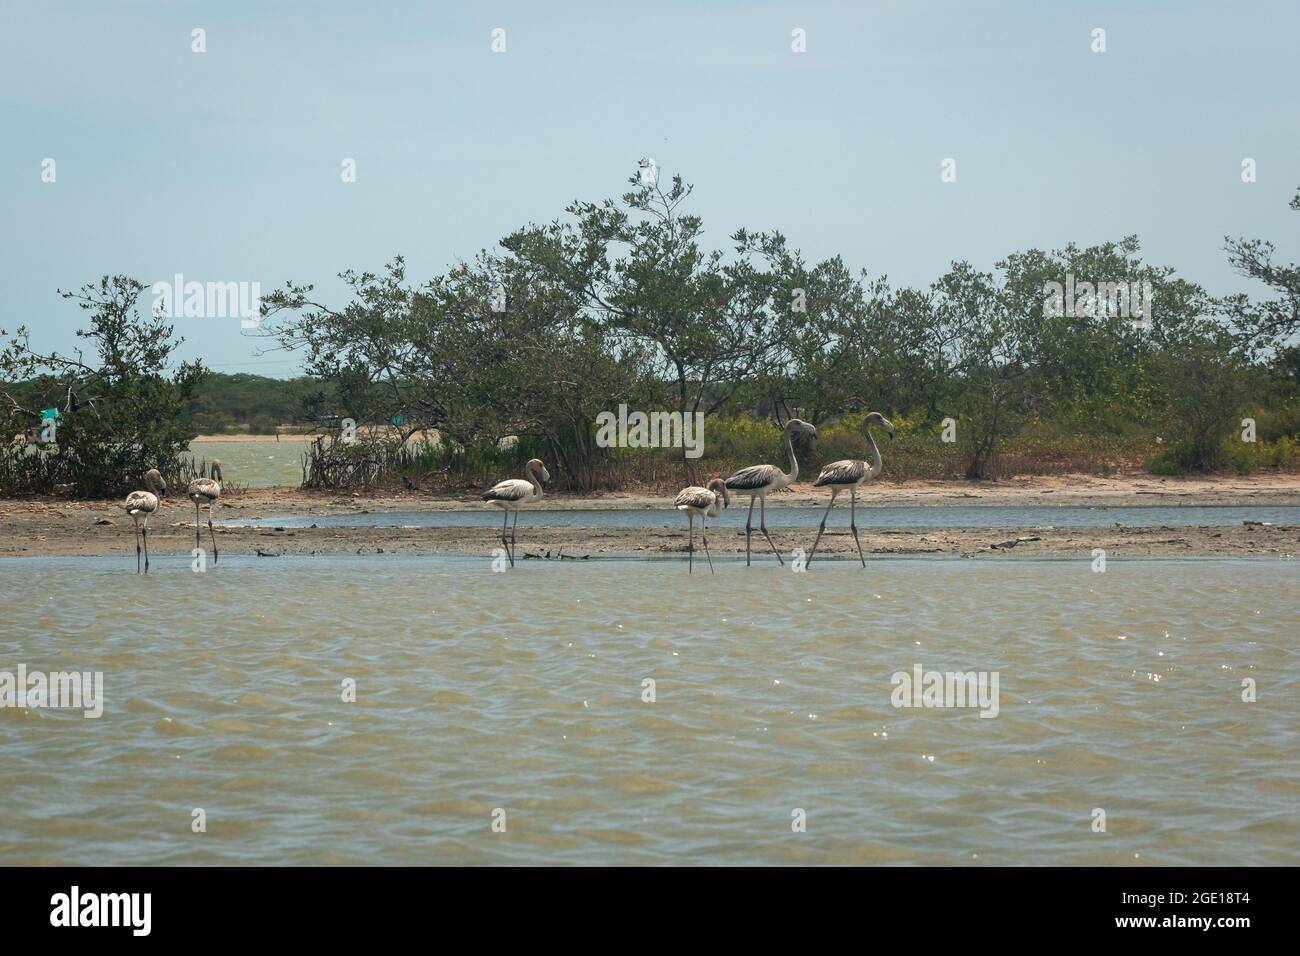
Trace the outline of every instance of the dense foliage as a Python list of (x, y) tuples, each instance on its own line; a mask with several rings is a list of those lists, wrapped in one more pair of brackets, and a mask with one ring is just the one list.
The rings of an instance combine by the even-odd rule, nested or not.
[[(1109, 445), (1116, 463), (1139, 457), (1167, 472), (1293, 463), (1297, 425), (1294, 361), (1285, 322), (1261, 323), (1258, 316), (1282, 314), (1277, 303), (1254, 306), (1243, 295), (1219, 301), (1169, 268), (1144, 262), (1136, 236), (1094, 246), (1015, 252), (986, 270), (958, 261), (926, 288), (894, 288), (885, 278), (854, 274), (838, 256), (811, 264), (778, 233), (737, 230), (726, 249), (705, 248), (703, 222), (685, 210), (692, 191), (678, 176), (666, 187), (634, 177), (622, 199), (574, 203), (554, 223), (525, 226), (502, 239), (500, 248), (417, 285), (409, 281), (401, 257), (377, 273), (344, 273), (352, 299), (335, 307), (314, 299), (312, 287), (290, 284), (266, 299), (278, 345), (306, 353), (308, 374), (333, 388), (338, 413), (367, 423), (402, 422), (396, 443), (423, 429), (437, 429), (445, 441), (422, 458), (447, 473), (500, 458), (496, 443), (510, 434), (532, 438), (569, 487), (616, 486), (675, 456), (596, 447), (595, 415), (624, 403), (633, 408), (709, 415), (705, 458), (695, 463), (678, 448), (675, 481), (738, 455), (780, 457), (761, 442), (736, 449), (737, 421), (796, 413), (818, 425), (851, 419), (841, 451), (864, 454), (854, 425), (869, 408), (915, 423), (927, 442), (954, 441), (927, 458), (975, 479), (1026, 468), (1024, 448), (1051, 434), (1060, 448), (1094, 448), (1099, 468)], [(1282, 290), (1284, 307), (1295, 309), (1294, 268), (1272, 266), (1268, 244), (1244, 243), (1229, 250), (1242, 269)], [(1049, 288), (1090, 289), (1082, 301), (1049, 307)], [(1246, 451), (1236, 435), (1249, 415), (1259, 420), (1259, 441)], [(821, 441), (808, 461), (826, 461), (831, 443)], [(339, 448), (337, 455), (373, 456), (373, 449)]]
[[(87, 312), (88, 327), (76, 333), (91, 346), (89, 354), (78, 348), (72, 355), (34, 351), (26, 328), (19, 328), (0, 351), (0, 383), (24, 382), (22, 389), (0, 384), (6, 433), (33, 434), (34, 441), (8, 443), (0, 460), (0, 482), (8, 493), (49, 491), (59, 486), (82, 497), (114, 495), (139, 486), (144, 471), (158, 467), (169, 480), (179, 481), (180, 456), (193, 436), (183, 412), (204, 372), (199, 362), (183, 362), (169, 374), (173, 353), (180, 344), (166, 320), (147, 311), (142, 317), (137, 304), (145, 288), (140, 282), (123, 276), (107, 277), (62, 296)], [(42, 419), (44, 409), (58, 410), (55, 419)]]
[[(1228, 240), (1229, 262), (1268, 291), (1260, 302), (1243, 293), (1218, 300), (1171, 268), (1144, 261), (1136, 236), (1090, 246), (1015, 251), (986, 269), (957, 261), (926, 287), (896, 287), (883, 276), (854, 273), (838, 256), (811, 263), (777, 231), (736, 230), (722, 248), (707, 247), (702, 219), (687, 210), (692, 190), (677, 176), (666, 185), (634, 177), (620, 199), (574, 203), (553, 223), (526, 225), (442, 275), (413, 280), (400, 256), (376, 271), (344, 272), (345, 302), (325, 302), (310, 285), (291, 283), (263, 298), (263, 334), (303, 358), (306, 376), (290, 380), (206, 373), (194, 362), (169, 371), (178, 341), (164, 320), (135, 309), (143, 286), (122, 276), (65, 295), (88, 312), (92, 357), (37, 354), (20, 328), (0, 354), (0, 392), (9, 433), (42, 427), (41, 409), (58, 407), (58, 442), (0, 455), (0, 491), (39, 491), (61, 483), (82, 494), (116, 493), (153, 465), (176, 474), (179, 453), (196, 431), (269, 433), (285, 425), (331, 433), (310, 450), (303, 470), (310, 485), (468, 483), (515, 472), (528, 456), (543, 456), (562, 485), (575, 490), (677, 482), (783, 456), (769, 419), (800, 415), (819, 427), (821, 438), (798, 449), (805, 466), (867, 454), (858, 425), (867, 409), (883, 411), (899, 426), (886, 475), (982, 478), (1015, 473), (1148, 467), (1160, 473), (1295, 466), (1300, 458), (1300, 267), (1275, 263), (1275, 248), (1263, 240)], [(609, 448), (598, 445), (597, 416), (619, 408), (706, 416), (704, 458), (674, 449)]]

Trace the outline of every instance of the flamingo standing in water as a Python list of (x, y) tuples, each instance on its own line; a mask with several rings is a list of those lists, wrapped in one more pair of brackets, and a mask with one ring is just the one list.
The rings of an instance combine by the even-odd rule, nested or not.
[(681, 491), (675, 500), (675, 505), (678, 510), (687, 514), (690, 528), (690, 536), (688, 550), (688, 573), (693, 573), (693, 523), (696, 516), (701, 517), (703, 541), (711, 572), (713, 568), (707, 540), (707, 527), (704, 519), (718, 516), (722, 510), (729, 506), (730, 500), (725, 483), (720, 479), (715, 478), (708, 482), (707, 487), (689, 486)]
[(775, 466), (766, 464), (747, 467), (737, 472), (725, 480), (725, 488), (750, 496), (750, 504), (746, 527), (746, 554), (748, 567), (751, 559), (752, 515), (755, 497), (760, 501), (760, 527), (780, 564), (784, 563), (765, 526), (765, 500), (768, 493), (788, 487), (798, 478), (798, 466), (793, 447), (793, 437), (795, 433), (808, 434), (815, 438), (817, 434), (816, 427), (798, 418), (791, 418), (784, 427), (782, 437), (786, 445), (791, 470), (785, 474)]
[[(507, 551), (510, 567), (514, 567), (514, 549), (519, 509), (539, 502), (543, 496), (542, 484), (551, 481), (548, 471), (541, 460), (534, 458), (527, 463), (524, 470), (526, 480), (518, 479), (507, 479), (495, 485), (481, 496), (482, 500), (503, 510), (503, 525), (501, 540)], [(506, 536), (506, 525), (511, 511), (515, 515), (509, 541)]]
[(213, 525), (213, 511), (221, 493), (222, 472), (220, 460), (214, 458), (211, 463), (211, 477), (198, 477), (189, 482), (187, 489), (187, 495), (194, 504), (195, 514), (196, 549), (201, 546), (199, 519), (200, 505), (206, 503), (208, 507), (208, 524), (213, 546), (213, 563), (217, 564), (219, 557)]
[[(137, 573), (141, 573), (140, 561), (141, 557), (141, 538), (144, 543), (143, 551), (144, 559), (143, 571), (147, 574), (149, 569), (149, 560), (147, 544), (148, 517), (157, 511), (161, 499), (166, 493), (166, 485), (158, 469), (149, 469), (144, 476), (144, 481), (149, 490), (131, 492), (124, 501), (123, 508), (133, 520), (137, 557)], [(144, 517), (143, 532), (140, 525), (140, 515)]]
[(851, 530), (855, 540), (863, 567), (865, 562), (855, 521), (856, 492), (862, 484), (878, 477), (882, 469), (881, 456), (870, 430), (871, 424), (884, 427), (892, 440), (894, 432), (893, 425), (878, 412), (869, 412), (862, 424), (862, 429), (870, 446), (872, 457), (871, 464), (864, 460), (842, 460), (825, 465), (813, 487), (830, 487), (831, 499), (821, 521), (818, 534), (806, 564), (811, 564), (821, 537), (825, 530), (827, 517), (839, 493), (848, 490), (851, 495)]

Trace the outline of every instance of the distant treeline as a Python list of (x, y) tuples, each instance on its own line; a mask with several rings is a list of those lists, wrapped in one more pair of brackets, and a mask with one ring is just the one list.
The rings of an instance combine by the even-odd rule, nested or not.
[(330, 385), (305, 376), (288, 379), (280, 379), (245, 373), (228, 374), (210, 371), (199, 382), (193, 396), (187, 401), (187, 413), (194, 428), (201, 434), (222, 434), (235, 433), (274, 434), (280, 426), (312, 426), (331, 414), (329, 403)]
[[(274, 434), (283, 426), (312, 426), (329, 415), (327, 396), (331, 386), (304, 376), (282, 379), (244, 373), (229, 374), (206, 370), (194, 386), (192, 395), (184, 402), (182, 416), (198, 434)], [(20, 405), (35, 409), (64, 405), (67, 398), (57, 382), (43, 378), (16, 383), (9, 389)], [(32, 427), (37, 427), (38, 415), (29, 418)]]

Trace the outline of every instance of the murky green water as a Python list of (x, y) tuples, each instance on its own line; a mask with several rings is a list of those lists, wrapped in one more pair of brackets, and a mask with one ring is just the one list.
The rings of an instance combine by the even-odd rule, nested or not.
[(302, 456), (308, 444), (299, 440), (284, 440), (278, 442), (272, 438), (268, 440), (240, 441), (207, 441), (191, 443), (189, 454), (199, 461), (211, 461), (214, 457), (222, 461), (224, 478), (251, 488), (281, 486), (300, 486), (302, 479)]
[[(12, 863), (283, 863), (322, 864), (529, 863), (1297, 864), (1300, 860), (1299, 566), (1275, 560), (1112, 560), (1103, 575), (1079, 561), (882, 560), (827, 563), (806, 574), (720, 561), (717, 574), (686, 576), (681, 561), (529, 562), (499, 575), (483, 559), (394, 557), (229, 559), (200, 576), (178, 555), (160, 555), (148, 579), (122, 559), (13, 559), (0, 562), (0, 670), (103, 670), (106, 700), (99, 720), (66, 711), (0, 709), (0, 858)], [(895, 709), (890, 677), (919, 663), (929, 670), (998, 671), (1001, 708), (992, 720), (971, 709)], [(1258, 702), (1241, 701), (1243, 678), (1257, 681)], [(207, 833), (190, 832), (193, 809), (206, 811)], [(806, 812), (807, 833), (791, 832), (794, 809)], [(1094, 807), (1106, 810), (1106, 832), (1092, 832)], [(356, 680), (356, 703), (340, 699), (345, 678)], [(655, 703), (642, 702), (644, 679), (655, 680)], [(495, 808), (505, 811), (506, 832), (492, 832)]]

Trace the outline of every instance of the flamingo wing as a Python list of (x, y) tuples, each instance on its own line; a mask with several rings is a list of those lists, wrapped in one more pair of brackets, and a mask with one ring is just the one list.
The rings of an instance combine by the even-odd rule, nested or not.
[(218, 482), (210, 478), (196, 478), (187, 485), (187, 496), (191, 498), (201, 497), (210, 501), (216, 500), (220, 495), (220, 486)]
[(127, 513), (132, 515), (141, 513), (148, 514), (152, 513), (158, 508), (158, 497), (152, 493), (144, 491), (136, 491), (129, 494), (125, 500), (123, 506)]
[(738, 471), (725, 480), (725, 485), (728, 489), (740, 491), (752, 491), (767, 487), (783, 476), (782, 472), (773, 465), (764, 464), (747, 467)]
[(675, 499), (675, 505), (678, 509), (689, 508), (697, 508), (705, 511), (715, 504), (715, 495), (711, 490), (697, 486), (689, 486), (681, 491)]
[(813, 487), (819, 487), (827, 485), (852, 484), (861, 481), (866, 474), (867, 467), (865, 462), (860, 460), (840, 460), (824, 466), (815, 482)]
[(532, 493), (533, 487), (530, 482), (519, 479), (509, 479), (498, 483), (481, 496), (481, 500), (488, 501), (502, 501), (513, 502), (522, 500)]

